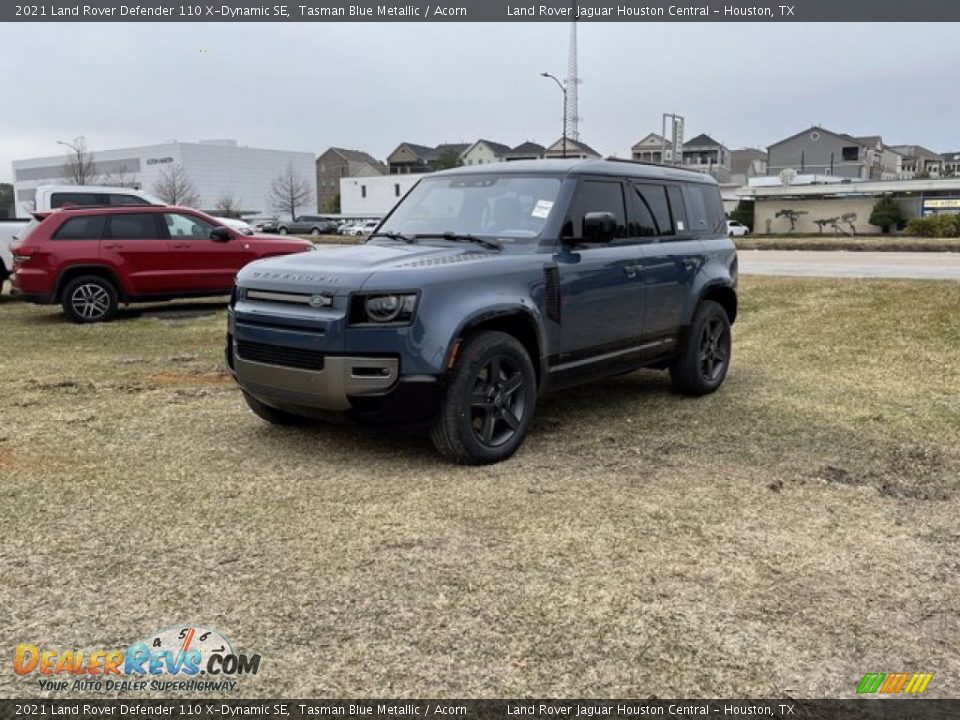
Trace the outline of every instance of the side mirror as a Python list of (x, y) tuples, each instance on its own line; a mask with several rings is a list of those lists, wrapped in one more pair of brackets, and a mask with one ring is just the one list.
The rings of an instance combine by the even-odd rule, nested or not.
[(225, 242), (232, 239), (232, 234), (230, 230), (223, 226), (219, 226), (212, 229), (210, 233), (210, 239), (220, 242)]
[(590, 212), (585, 214), (582, 223), (582, 235), (584, 240), (592, 242), (609, 242), (614, 239), (616, 234), (617, 220), (613, 213), (607, 212)]

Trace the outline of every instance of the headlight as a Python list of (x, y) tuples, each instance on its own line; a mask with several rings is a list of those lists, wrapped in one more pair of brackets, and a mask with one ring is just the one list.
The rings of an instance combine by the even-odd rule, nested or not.
[(394, 294), (384, 294), (355, 296), (352, 317), (353, 323), (399, 324), (406, 323), (412, 320), (416, 305), (417, 297), (416, 293), (396, 293)]

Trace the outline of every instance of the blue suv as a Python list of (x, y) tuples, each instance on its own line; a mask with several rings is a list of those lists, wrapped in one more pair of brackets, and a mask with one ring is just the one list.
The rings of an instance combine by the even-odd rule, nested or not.
[(229, 310), (226, 360), (252, 411), (271, 424), (292, 424), (339, 413), (370, 421), (423, 424), (441, 454), (457, 463), (493, 463), (511, 456), (524, 440), (540, 394), (645, 367), (668, 369), (675, 388), (691, 396), (711, 393), (723, 383), (731, 359), (731, 327), (737, 316), (737, 260), (716, 182), (707, 176), (674, 168), (611, 160), (538, 160), (458, 168), (425, 176), (383, 221), (365, 244), (254, 262), (239, 273)]

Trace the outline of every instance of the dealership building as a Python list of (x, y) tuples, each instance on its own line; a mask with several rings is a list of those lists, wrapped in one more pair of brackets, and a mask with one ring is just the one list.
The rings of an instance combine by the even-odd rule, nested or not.
[[(91, 151), (90, 155), (97, 184), (133, 187), (152, 193), (164, 170), (180, 164), (199, 196), (198, 209), (213, 210), (224, 195), (231, 195), (235, 205), (244, 215), (277, 214), (270, 202), (271, 187), (275, 178), (292, 166), (295, 173), (310, 185), (309, 200), (299, 211), (310, 214), (316, 212), (316, 176), (314, 153), (242, 147), (235, 140), (202, 140), (198, 142), (173, 142), (120, 149)], [(18, 215), (22, 216), (29, 211), (37, 186), (68, 183), (64, 176), (65, 154), (56, 155), (13, 161), (13, 173)]]
[(844, 219), (843, 228), (855, 227), (857, 233), (877, 233), (882, 229), (871, 225), (868, 221), (874, 206), (879, 199), (885, 197), (893, 199), (908, 218), (947, 213), (960, 213), (960, 177), (880, 181), (839, 181), (834, 177), (798, 176), (787, 184), (775, 178), (762, 178), (771, 182), (767, 185), (753, 183), (736, 191), (741, 200), (754, 200), (754, 233), (789, 233), (791, 227), (788, 212), (792, 210), (795, 224), (794, 232), (801, 234), (813, 234), (821, 232), (821, 225), (828, 228), (830, 219)]

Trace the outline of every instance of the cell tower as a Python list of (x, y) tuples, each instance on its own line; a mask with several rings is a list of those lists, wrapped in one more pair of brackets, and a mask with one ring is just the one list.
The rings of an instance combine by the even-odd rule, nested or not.
[(572, 141), (579, 141), (579, 131), (578, 86), (581, 81), (578, 75), (577, 42), (577, 24), (576, 20), (571, 23), (567, 78), (566, 83), (567, 94), (566, 117), (568, 136)]

